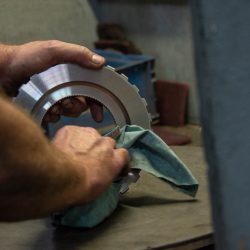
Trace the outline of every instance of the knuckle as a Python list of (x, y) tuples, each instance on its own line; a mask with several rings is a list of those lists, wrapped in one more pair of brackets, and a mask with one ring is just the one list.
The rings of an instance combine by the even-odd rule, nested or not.
[(101, 136), (98, 131), (94, 128), (90, 127), (81, 127), (82, 131), (89, 135), (90, 137), (91, 138), (96, 140), (101, 138)]
[(81, 50), (84, 55), (91, 56), (93, 54), (87, 47), (81, 46)]
[(60, 133), (71, 133), (74, 128), (75, 130), (76, 126), (71, 125), (67, 125), (63, 127), (58, 130)]
[(128, 150), (124, 148), (120, 148), (120, 152), (121, 152), (123, 156), (129, 158), (129, 154)]
[(123, 164), (128, 162), (130, 158), (128, 150), (124, 148), (120, 148), (116, 150), (119, 155), (118, 154), (119, 159), (122, 161), (122, 165)]
[(48, 56), (52, 57), (51, 58), (51, 60), (55, 58), (55, 56), (57, 56), (59, 52), (61, 47), (62, 47), (64, 43), (60, 41), (56, 40), (48, 40), (50, 41), (46, 41), (44, 45), (45, 48), (48, 53)]
[(82, 58), (84, 61), (85, 66), (90, 66), (92, 62), (92, 60), (93, 52), (87, 48), (82, 46), (81, 45), (79, 52), (81, 53), (82, 57)]
[(62, 136), (65, 132), (65, 127), (58, 129), (55, 134), (55, 137), (59, 137)]
[(93, 133), (98, 134), (97, 130), (95, 128), (89, 127), (84, 127), (83, 129), (88, 132), (91, 133), (92, 133), (95, 134)]
[(106, 140), (104, 141), (110, 144), (115, 144), (116, 142), (113, 138), (109, 137), (103, 137), (103, 140)]
[(62, 44), (63, 43), (58, 40), (49, 40), (45, 42), (45, 46), (50, 50), (54, 50), (54, 49)]
[(70, 129), (74, 126), (69, 125), (67, 125), (63, 127), (60, 129), (66, 131), (72, 130)]
[(47, 40), (49, 41), (45, 41), (41, 42), (40, 46), (44, 52), (42, 52), (46, 55), (46, 59), (48, 66), (52, 66), (52, 65), (57, 63), (57, 57), (58, 59), (60, 49), (58, 48), (62, 47), (63, 44), (64, 43), (57, 40)]

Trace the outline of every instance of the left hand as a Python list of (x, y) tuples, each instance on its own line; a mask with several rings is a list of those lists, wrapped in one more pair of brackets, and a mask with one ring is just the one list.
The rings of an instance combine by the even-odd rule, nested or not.
[(61, 115), (73, 117), (77, 117), (83, 112), (90, 108), (90, 111), (93, 118), (96, 122), (101, 122), (103, 119), (103, 108), (102, 104), (90, 98), (86, 98), (82, 96), (80, 97), (75, 97), (67, 98), (61, 101), (52, 107), (46, 115), (43, 121), (44, 121), (45, 124), (49, 122), (57, 122), (60, 118)]
[[(94, 53), (87, 48), (83, 46), (61, 42), (54, 40), (49, 41), (40, 41), (32, 42), (18, 46), (0, 45), (0, 82), (7, 95), (12, 97), (17, 95), (19, 87), (29, 79), (32, 75), (37, 74), (57, 64), (64, 63), (74, 63), (86, 68), (97, 69), (101, 68), (104, 64), (105, 60), (104, 58)], [(99, 103), (83, 97), (71, 98), (63, 100), (60, 104), (53, 107), (45, 118), (45, 122), (56, 122), (60, 117), (60, 115), (64, 115), (77, 116), (90, 107), (93, 118), (98, 122), (102, 121), (103, 117), (102, 109), (102, 105)]]

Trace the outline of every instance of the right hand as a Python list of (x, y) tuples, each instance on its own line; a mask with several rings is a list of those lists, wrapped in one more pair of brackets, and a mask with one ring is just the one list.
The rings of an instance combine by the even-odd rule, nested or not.
[(122, 171), (126, 166), (129, 160), (128, 150), (122, 148), (116, 149), (115, 146), (116, 145), (115, 140), (109, 137), (103, 137), (93, 128), (70, 126), (66, 126), (57, 131), (56, 135), (52, 143), (60, 150), (72, 157), (72, 158), (79, 166), (82, 170), (84, 174), (83, 192), (86, 195), (80, 201), (80, 203), (88, 202), (96, 198), (110, 186), (112, 182)]

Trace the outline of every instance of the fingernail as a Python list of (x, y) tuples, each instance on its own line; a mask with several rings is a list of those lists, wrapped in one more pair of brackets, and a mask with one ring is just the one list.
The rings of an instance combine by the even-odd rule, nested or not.
[(85, 97), (81, 96), (74, 97), (77, 99), (77, 100), (84, 104), (86, 104), (86, 100)]
[(103, 57), (96, 54), (93, 54), (92, 59), (92, 63), (97, 64), (102, 64), (104, 62), (104, 58)]

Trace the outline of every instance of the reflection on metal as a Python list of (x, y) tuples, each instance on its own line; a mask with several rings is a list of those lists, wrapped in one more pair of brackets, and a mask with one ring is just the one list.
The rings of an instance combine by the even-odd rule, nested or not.
[[(92, 98), (102, 103), (111, 113), (117, 126), (122, 127), (127, 124), (134, 124), (142, 127), (146, 129), (150, 129), (150, 117), (147, 111), (146, 102), (138, 93), (138, 89), (129, 83), (126, 77), (115, 72), (113, 68), (109, 67), (105, 67), (100, 70), (93, 70), (82, 68), (76, 65), (68, 64), (62, 64), (53, 67), (42, 73), (32, 76), (29, 82), (21, 87), (19, 93), (15, 99), (15, 102), (22, 107), (33, 116), (34, 120), (38, 122), (41, 126), (45, 115), (52, 106), (64, 98), (75, 96), (84, 96)], [(139, 178), (139, 172), (131, 172), (124, 178), (124, 182), (121, 191), (122, 194), (128, 190), (128, 186)]]
[(127, 124), (136, 124), (146, 129), (150, 129), (150, 118), (146, 108), (146, 101), (140, 97), (138, 93), (138, 89), (128, 83), (127, 78), (117, 73), (110, 67), (105, 67), (98, 71), (82, 68), (78, 66), (70, 64), (62, 64), (53, 67), (42, 73), (33, 76), (30, 81), (21, 88), (15, 102), (21, 106), (29, 112), (40, 125), (46, 112), (57, 102), (67, 97), (74, 96), (86, 96), (97, 100), (103, 104), (111, 113), (116, 124), (121, 127)]

